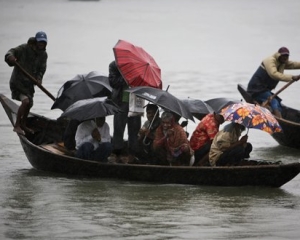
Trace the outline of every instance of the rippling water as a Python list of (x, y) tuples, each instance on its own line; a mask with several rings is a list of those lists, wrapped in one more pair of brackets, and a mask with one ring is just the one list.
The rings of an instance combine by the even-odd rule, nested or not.
[[(0, 48), (3, 55), (10, 48), (25, 42), (39, 30), (44, 30), (48, 35), (48, 68), (44, 78), (44, 86), (55, 96), (62, 83), (78, 74), (95, 70), (108, 73), (108, 65), (113, 58), (112, 48), (119, 39), (124, 39), (142, 47), (153, 56), (162, 70), (164, 88), (170, 85), (169, 91), (179, 97), (190, 97), (205, 100), (216, 97), (242, 98), (236, 89), (238, 83), (246, 84), (262, 59), (276, 51), (280, 46), (287, 46), (291, 52), (291, 59), (300, 60), (299, 12), (300, 2), (295, 0), (255, 0), (251, 1), (241, 0), (155, 0), (149, 1), (125, 0), (77, 1), (57, 0), (0, 0)], [(278, 189), (245, 187), (240, 188), (150, 184), (113, 180), (84, 179), (38, 172), (30, 166), (4, 111), (0, 107), (0, 162), (0, 239), (209, 239), (299, 239), (300, 197), (300, 176)], [(280, 146), (267, 133), (250, 129), (249, 138), (255, 148), (251, 157), (286, 162), (299, 162), (300, 151)], [(33, 112), (55, 118), (61, 114), (60, 110), (50, 110), (53, 101), (37, 88)], [(299, 109), (300, 83), (295, 83), (280, 94), (285, 104)], [(0, 83), (1, 93), (10, 96), (8, 82), (12, 70), (3, 61), (0, 67), (2, 79)], [(190, 122), (187, 129), (191, 134), (197, 123)]]

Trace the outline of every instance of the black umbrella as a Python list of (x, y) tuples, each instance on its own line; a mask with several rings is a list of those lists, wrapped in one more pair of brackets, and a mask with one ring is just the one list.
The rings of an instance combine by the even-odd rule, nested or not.
[(110, 100), (101, 98), (94, 98), (92, 99), (88, 99), (80, 100), (76, 102), (70, 106), (64, 111), (60, 117), (61, 118), (69, 118), (74, 119), (79, 121), (83, 121), (96, 118), (99, 117), (104, 117), (109, 115), (113, 115), (117, 113), (122, 111)]
[(194, 121), (192, 113), (191, 113), (186, 105), (179, 99), (174, 96), (170, 93), (166, 91), (156, 88), (149, 87), (145, 86), (140, 86), (142, 87), (136, 87), (126, 90), (127, 91), (134, 94), (139, 97), (146, 100), (163, 108), (173, 112), (183, 117), (184, 118), (189, 119)]
[(200, 120), (205, 116), (210, 113), (213, 113), (214, 111), (208, 104), (201, 100), (197, 99), (187, 98), (189, 99), (183, 99), (182, 102), (187, 106), (189, 110), (192, 114), (195, 117), (199, 120)]
[(57, 98), (51, 108), (54, 109), (58, 108), (64, 111), (72, 104), (79, 100), (92, 98), (96, 97), (100, 97), (109, 96), (112, 91), (112, 89), (109, 83), (108, 77), (103, 75), (101, 72), (93, 71), (87, 74), (78, 74), (72, 79), (64, 83), (58, 92)]
[(229, 98), (214, 98), (206, 101), (204, 102), (206, 103), (212, 108), (214, 112), (219, 113), (221, 112), (221, 110), (231, 104), (238, 103), (239, 103), (242, 101), (240, 100)]

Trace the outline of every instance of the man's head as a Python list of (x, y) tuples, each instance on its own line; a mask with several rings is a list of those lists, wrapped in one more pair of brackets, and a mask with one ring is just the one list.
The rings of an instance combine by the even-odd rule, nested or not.
[(95, 119), (96, 124), (98, 127), (102, 127), (104, 125), (106, 118), (104, 117), (99, 117)]
[(279, 55), (280, 53), (279, 60), (281, 63), (286, 63), (284, 62), (288, 61), (289, 56), (290, 52), (289, 52), (288, 48), (284, 47), (281, 47), (278, 51)]
[(40, 50), (44, 50), (47, 44), (47, 36), (45, 32), (41, 31), (40, 31), (36, 33), (35, 38), (37, 43), (36, 46), (37, 44), (37, 49)]
[[(158, 106), (153, 104), (148, 104), (146, 108), (146, 114), (148, 121), (152, 121), (154, 117), (156, 112), (158, 111)], [(158, 112), (156, 116), (159, 117), (159, 113)]]
[(224, 123), (224, 117), (220, 114), (214, 113), (215, 120), (216, 120), (220, 125)]
[(163, 112), (161, 118), (161, 123), (163, 127), (163, 130), (167, 130), (173, 127), (174, 123), (175, 123), (174, 116), (171, 112)]

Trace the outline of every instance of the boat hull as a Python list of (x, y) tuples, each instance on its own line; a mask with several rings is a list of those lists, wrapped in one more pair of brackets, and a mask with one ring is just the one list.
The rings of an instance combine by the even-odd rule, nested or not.
[[(285, 164), (281, 164), (262, 161), (245, 161), (245, 165), (237, 166), (210, 167), (174, 166), (149, 165), (145, 164), (124, 164), (104, 163), (81, 159), (71, 156), (69, 151), (59, 144), (62, 140), (62, 136), (64, 131), (64, 125), (60, 122), (43, 117), (30, 112), (30, 117), (27, 122), (31, 128), (36, 130), (36, 134), (27, 136), (18, 135), (22, 146), (28, 160), (33, 167), (38, 170), (53, 173), (60, 173), (68, 176), (79, 177), (108, 178), (168, 184), (185, 184), (196, 185), (219, 186), (256, 186), (279, 187), (291, 180), (300, 173), (300, 163)], [(3, 95), (0, 95), (1, 102), (12, 124), (13, 124), (18, 106)], [(61, 149), (49, 148), (58, 145)]]
[(296, 163), (284, 165), (264, 165), (221, 167), (186, 167), (133, 164), (124, 164), (102, 163), (79, 159), (74, 157), (58, 155), (33, 144), (29, 140), (20, 135), (20, 140), (25, 153), (29, 161), (33, 167), (39, 170), (50, 172), (61, 173), (69, 175), (78, 176), (120, 179), (149, 182), (199, 185), (220, 186), (258, 186), (279, 187), (294, 178), (300, 172), (300, 163)]
[[(283, 105), (283, 111), (282, 113), (284, 117), (284, 119), (274, 116), (277, 120), (282, 128), (283, 131), (278, 133), (273, 133), (271, 136), (281, 145), (293, 148), (300, 149), (300, 111)], [(240, 93), (243, 97), (246, 102), (250, 103), (254, 103), (253, 99), (251, 97), (243, 86), (239, 84), (238, 89)]]

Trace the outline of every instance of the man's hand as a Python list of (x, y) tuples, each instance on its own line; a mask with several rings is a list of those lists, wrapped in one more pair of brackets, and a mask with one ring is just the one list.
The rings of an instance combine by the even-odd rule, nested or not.
[(168, 129), (167, 132), (166, 136), (167, 134), (167, 137), (170, 137), (174, 135), (174, 129)]
[(300, 75), (296, 75), (298, 76), (292, 76), (292, 80), (297, 81), (300, 79)]
[(240, 137), (242, 138), (238, 141), (242, 144), (247, 143), (248, 137), (248, 135), (244, 135), (243, 137)]
[(7, 59), (10, 65), (14, 66), (16, 61), (18, 60), (13, 56), (9, 56), (8, 59)]
[(39, 78), (35, 79), (37, 80), (37, 85), (42, 85), (42, 80)]
[(94, 139), (99, 142), (101, 141), (101, 135), (96, 127), (92, 132), (91, 134), (93, 138)]

